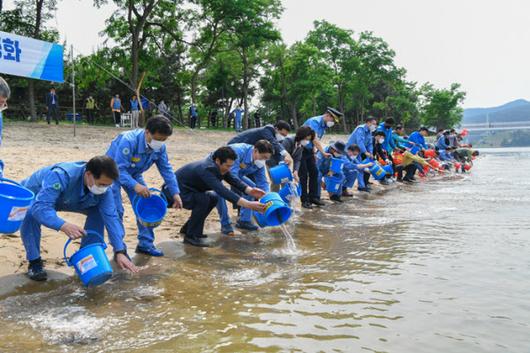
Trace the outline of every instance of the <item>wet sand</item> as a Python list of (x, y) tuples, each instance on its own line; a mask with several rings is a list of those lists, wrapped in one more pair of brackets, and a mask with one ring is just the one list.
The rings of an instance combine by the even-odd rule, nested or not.
[[(49, 125), (38, 123), (14, 123), (6, 122), (4, 129), (3, 144), (0, 150), (0, 154), (6, 165), (5, 176), (16, 181), (24, 179), (40, 168), (59, 162), (87, 160), (96, 155), (104, 154), (115, 136), (126, 129), (118, 129), (111, 127), (102, 127), (82, 126), (77, 128), (77, 136), (73, 137), (73, 125)], [(203, 158), (209, 153), (228, 141), (235, 133), (223, 131), (203, 131), (183, 129), (177, 129), (167, 142), (168, 154), (172, 165), (175, 169), (187, 163)], [(0, 277), (15, 274), (24, 274), (27, 268), (24, 249), (19, 234), (0, 236)], [(67, 268), (63, 260), (62, 251), (67, 237), (62, 233), (43, 227), (41, 250), (47, 269), (71, 275), (72, 270)], [(156, 243), (181, 239), (178, 231), (189, 215), (189, 211), (185, 210), (178, 211), (170, 209), (162, 225), (156, 229)], [(137, 235), (135, 219), (128, 199), (122, 191), (125, 209), (124, 221), (126, 230), (126, 242), (130, 252), (133, 252), (137, 242)], [(217, 212), (214, 210), (208, 218), (206, 225), (206, 233), (216, 237), (220, 236), (220, 229)], [(155, 165), (144, 175), (147, 185), (158, 188), (164, 183)], [(59, 213), (64, 219), (82, 226), (85, 216), (71, 213)], [(328, 136), (328, 140), (338, 137)]]

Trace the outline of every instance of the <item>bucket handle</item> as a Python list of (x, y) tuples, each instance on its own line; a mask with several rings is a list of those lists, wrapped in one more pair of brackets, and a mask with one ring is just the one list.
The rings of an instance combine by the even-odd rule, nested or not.
[(0, 179), (1, 182), (5, 182), (13, 184), (18, 186), (22, 186), (21, 184), (13, 180), (5, 178), (0, 178)]
[[(166, 196), (165, 195), (161, 190), (154, 188), (149, 188), (149, 191), (153, 191), (158, 193), (161, 198), (165, 201), (166, 205), (169, 205), (169, 203)], [(140, 197), (137, 193), (137, 195), (135, 195), (132, 201), (133, 206), (133, 208), (136, 203), (139, 197)]]
[[(66, 256), (67, 248), (70, 244), (72, 240), (72, 239), (69, 238), (65, 244), (63, 251), (64, 260), (66, 264), (70, 267), (74, 265), (70, 263), (70, 258)], [(87, 236), (89, 234), (98, 235), (96, 236), (100, 237), (102, 236), (98, 233), (92, 230), (87, 230), (86, 232)], [(107, 247), (105, 243), (100, 243), (105, 250)]]

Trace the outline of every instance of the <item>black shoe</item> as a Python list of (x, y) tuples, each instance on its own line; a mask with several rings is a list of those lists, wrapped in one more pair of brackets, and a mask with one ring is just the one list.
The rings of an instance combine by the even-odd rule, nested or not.
[(313, 207), (311, 203), (312, 202), (306, 201), (304, 202), (302, 202), (302, 207), (308, 209), (312, 209)]
[(415, 183), (415, 180), (410, 178), (403, 178), (403, 182), (410, 183)]
[(39, 258), (38, 260), (34, 260), (29, 263), (27, 275), (31, 280), (38, 281), (46, 281), (47, 279), (47, 273), (44, 269), (42, 260)]
[(310, 202), (315, 205), (320, 206), (325, 206), (326, 204), (322, 201), (320, 199), (314, 198), (316, 199), (311, 199)]
[(362, 188), (364, 187), (360, 187), (359, 186), (358, 191), (363, 192), (370, 193), (370, 189), (366, 187)]
[(184, 236), (187, 232), (187, 229), (188, 223), (187, 221), (181, 228), (179, 232), (179, 234), (184, 234)]
[(342, 196), (345, 197), (352, 197), (354, 196), (353, 193), (352, 193), (347, 190), (343, 190), (342, 192)]
[(201, 238), (198, 236), (190, 237), (192, 236), (186, 236), (183, 241), (186, 245), (187, 244), (198, 247), (209, 247), (209, 243), (205, 242), (203, 238)]
[(344, 201), (342, 201), (340, 196), (338, 195), (332, 195), (331, 197), (330, 195), (330, 200), (336, 202), (341, 203)]

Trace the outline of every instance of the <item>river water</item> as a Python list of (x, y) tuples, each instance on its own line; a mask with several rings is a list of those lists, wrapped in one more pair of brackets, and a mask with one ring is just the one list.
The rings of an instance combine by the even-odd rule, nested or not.
[(23, 287), (0, 298), (0, 352), (379, 352), (530, 352), (530, 303), (528, 299), (530, 284), (530, 152), (525, 152), (489, 153), (479, 159), (471, 175), (435, 180), (408, 186), (400, 185), (375, 194), (359, 196), (342, 205), (333, 205), (298, 216), (290, 227), (297, 245), (297, 251), (287, 251), (283, 235), (279, 230), (254, 237), (218, 240), (216, 247), (205, 250), (184, 247), (179, 243), (164, 244), (168, 257), (149, 261), (145, 270), (138, 276), (119, 275), (103, 287), (87, 290), (71, 279)]

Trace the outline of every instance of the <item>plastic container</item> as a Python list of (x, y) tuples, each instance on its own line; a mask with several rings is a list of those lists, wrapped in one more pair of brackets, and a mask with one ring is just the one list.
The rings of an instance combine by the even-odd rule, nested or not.
[(273, 184), (280, 184), (289, 182), (293, 180), (293, 176), (292, 173), (287, 164), (280, 164), (268, 170)]
[(393, 175), (393, 169), (392, 165), (387, 165), (383, 167), (382, 167), (384, 171), (385, 171), (387, 175)]
[(338, 174), (338, 173), (342, 173), (345, 161), (343, 159), (335, 158), (332, 157), (331, 159), (330, 166), (330, 171), (331, 171)]
[(279, 194), (274, 192), (270, 192), (260, 199), (260, 202), (267, 205), (265, 212), (262, 214), (255, 212), (255, 216), (256, 220), (260, 227), (278, 226), (288, 221), (292, 213), (292, 209), (284, 202)]
[(278, 193), (284, 202), (288, 204), (292, 198), (300, 197), (301, 195), (301, 184), (299, 184), (295, 187), (292, 183), (286, 183), (279, 191)]
[(436, 157), (436, 151), (431, 149), (427, 150), (425, 150), (424, 153), (425, 158), (432, 158)]
[(465, 163), (464, 166), (464, 170), (467, 171), (471, 170), (472, 166), (468, 163)]
[(16, 182), (8, 179), (0, 178), (0, 233), (10, 234), (19, 230), (22, 223), (32, 202), (36, 195), (30, 190)]
[(338, 193), (341, 189), (343, 178), (342, 176), (326, 176), (324, 179), (326, 187), (326, 191), (330, 193), (334, 194)]
[(106, 244), (102, 243), (96, 243), (88, 245), (80, 249), (69, 258), (66, 256), (67, 248), (71, 242), (69, 238), (64, 247), (63, 253), (65, 262), (70, 266), (73, 266), (79, 278), (86, 287), (93, 287), (102, 284), (111, 278), (112, 274), (112, 268), (106, 254), (105, 255)]
[(439, 169), (440, 168), (440, 164), (437, 160), (433, 159), (432, 159), (427, 163), (429, 163), (431, 167), (435, 169)]
[(158, 192), (158, 194), (151, 194), (151, 196), (147, 198), (143, 198), (138, 195), (137, 194), (133, 200), (133, 209), (140, 223), (146, 227), (151, 228), (158, 227), (162, 222), (167, 212), (168, 203), (164, 194), (160, 190), (153, 188), (149, 188), (150, 191)]
[(413, 146), (410, 150), (410, 152), (414, 155), (418, 154), (420, 150), (420, 147), (416, 146)]

